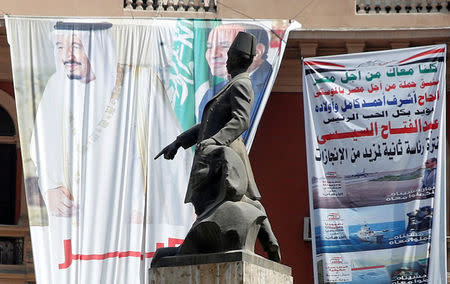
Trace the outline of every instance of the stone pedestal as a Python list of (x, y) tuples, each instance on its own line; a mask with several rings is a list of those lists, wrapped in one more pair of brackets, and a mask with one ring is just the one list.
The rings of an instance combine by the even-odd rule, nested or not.
[(243, 251), (231, 251), (222, 253), (175, 256), (162, 258), (158, 263), (158, 267), (152, 267), (149, 272), (149, 284), (156, 284), (188, 283), (197, 284), (210, 284), (214, 283), (221, 284), (233, 284), (237, 283), (254, 284), (258, 283), (271, 284), (292, 284), (293, 280), (290, 267), (268, 260), (258, 255)]

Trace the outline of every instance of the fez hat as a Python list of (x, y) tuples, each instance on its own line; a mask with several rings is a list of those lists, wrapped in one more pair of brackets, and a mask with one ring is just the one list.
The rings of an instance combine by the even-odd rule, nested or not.
[(242, 32), (238, 33), (230, 47), (230, 51), (231, 51), (236, 54), (245, 55), (249, 57), (249, 58), (253, 58), (255, 56), (256, 52), (256, 46), (257, 42), (256, 37), (249, 33), (240, 31)]

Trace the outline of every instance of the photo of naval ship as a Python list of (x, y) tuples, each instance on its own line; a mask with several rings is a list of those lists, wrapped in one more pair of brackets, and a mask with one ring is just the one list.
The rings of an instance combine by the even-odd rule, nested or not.
[(356, 234), (361, 241), (373, 243), (377, 243), (379, 244), (383, 242), (383, 238), (386, 231), (387, 232), (390, 230), (375, 231), (370, 228), (367, 224), (364, 224)]
[[(432, 221), (434, 210), (432, 206), (433, 201), (429, 199), (418, 202), (397, 204), (369, 207), (342, 209), (316, 209), (314, 213), (315, 215), (315, 220), (321, 220), (314, 227), (314, 237), (316, 241), (316, 253), (336, 253), (364, 251), (388, 249), (425, 244), (431, 242), (431, 235)], [(334, 216), (339, 216), (339, 219), (335, 220)]]

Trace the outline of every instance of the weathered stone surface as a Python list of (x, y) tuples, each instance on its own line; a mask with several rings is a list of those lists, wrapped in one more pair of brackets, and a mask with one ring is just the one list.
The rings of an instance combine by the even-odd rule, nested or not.
[(287, 266), (268, 260), (255, 254), (244, 251), (232, 251), (223, 253), (186, 255), (180, 255), (162, 258), (158, 263), (158, 267), (152, 267), (149, 272), (149, 283), (154, 284), (184, 283), (201, 284), (219, 283), (222, 284), (246, 283), (283, 284), (293, 283), (293, 279), (291, 275), (291, 268)]

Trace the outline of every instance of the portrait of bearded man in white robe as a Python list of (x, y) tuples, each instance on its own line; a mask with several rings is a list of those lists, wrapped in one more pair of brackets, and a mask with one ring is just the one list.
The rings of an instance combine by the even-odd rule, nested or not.
[[(93, 278), (91, 273), (81, 274), (87, 282), (78, 283), (138, 283), (142, 281), (141, 257), (103, 261), (73, 261), (66, 251), (80, 255), (96, 255), (125, 251), (145, 252), (144, 243), (152, 237), (152, 233), (145, 232), (147, 223), (182, 225), (188, 228), (193, 214), (186, 214), (191, 208), (177, 210), (183, 214), (169, 216), (160, 208), (166, 204), (166, 209), (176, 212), (178, 198), (181, 205), (185, 187), (180, 186), (180, 192), (158, 192), (163, 186), (163, 180), (150, 177), (164, 173), (166, 164), (148, 159), (149, 152), (154, 153), (181, 131), (159, 76), (148, 68), (118, 64), (116, 52), (110, 33), (111, 23), (70, 23), (58, 22), (52, 35), (54, 49), (56, 72), (50, 77), (38, 107), (30, 148), (31, 158), (36, 166), (40, 189), (46, 205), (49, 217), (49, 236), (52, 246), (50, 262), (52, 269), (61, 270), (72, 268), (71, 272), (60, 274), (68, 280), (74, 278), (78, 269), (94, 269), (102, 271)], [(175, 173), (173, 180), (188, 180), (189, 166)], [(190, 162), (189, 153), (183, 159)], [(130, 281), (131, 272), (137, 272)], [(148, 196), (154, 196), (147, 202)], [(67, 240), (71, 241), (68, 249)]]

